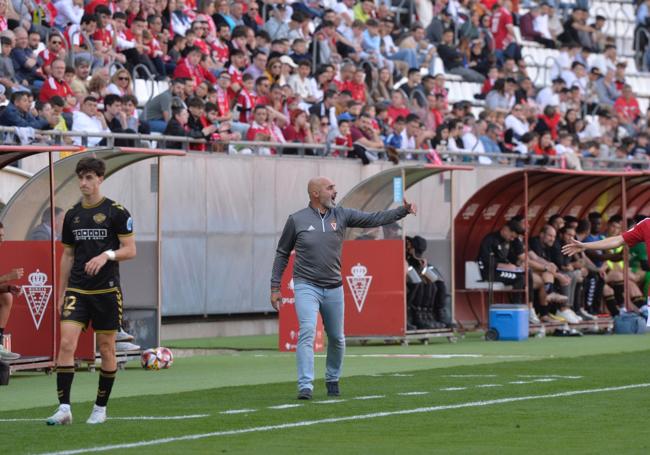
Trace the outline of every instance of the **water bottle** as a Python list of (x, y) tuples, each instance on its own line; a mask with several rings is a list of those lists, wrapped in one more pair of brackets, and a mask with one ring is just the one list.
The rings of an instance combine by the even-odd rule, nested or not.
[(540, 326), (536, 335), (536, 338), (544, 338), (546, 335), (545, 329), (543, 325), (540, 325)]

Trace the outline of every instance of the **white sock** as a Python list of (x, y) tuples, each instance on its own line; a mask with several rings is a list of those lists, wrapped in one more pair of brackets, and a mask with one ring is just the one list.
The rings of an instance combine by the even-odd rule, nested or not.
[(60, 404), (59, 409), (60, 410), (66, 412), (70, 412), (71, 410), (71, 405), (69, 404)]

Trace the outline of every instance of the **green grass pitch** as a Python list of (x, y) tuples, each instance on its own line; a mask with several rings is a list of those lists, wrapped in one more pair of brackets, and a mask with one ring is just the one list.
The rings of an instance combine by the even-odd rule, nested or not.
[[(295, 400), (295, 355), (276, 352), (274, 337), (225, 338), (164, 343), (180, 354), (187, 348), (207, 348), (203, 355), (176, 358), (171, 370), (147, 372), (134, 363), (120, 371), (109, 406), (109, 422), (99, 426), (85, 425), (97, 385), (97, 373), (81, 372), (76, 374), (72, 392), (74, 424), (66, 427), (47, 427), (43, 420), (55, 410), (55, 377), (32, 373), (14, 374), (8, 387), (0, 387), (0, 437), (3, 453), (192, 453), (291, 454), (295, 453), (360, 454), (516, 454), (593, 453), (650, 454), (650, 441), (645, 430), (650, 401), (649, 336), (605, 336), (533, 339), (523, 342), (484, 342), (474, 335), (451, 345), (442, 340), (428, 345), (394, 346), (349, 346), (341, 382), (342, 396), (338, 399), (327, 399), (322, 379), (315, 383), (314, 400), (309, 403)], [(317, 376), (323, 376), (324, 358), (320, 354), (316, 359)]]

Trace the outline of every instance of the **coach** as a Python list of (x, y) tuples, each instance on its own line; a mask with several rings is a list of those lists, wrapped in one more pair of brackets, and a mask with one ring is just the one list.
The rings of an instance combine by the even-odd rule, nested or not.
[(281, 278), (292, 250), (296, 252), (293, 273), (296, 311), (299, 323), (299, 336), (297, 348), (298, 399), (310, 400), (312, 396), (314, 373), (314, 359), (313, 348), (318, 312), (320, 311), (328, 338), (328, 346), (325, 377), (328, 396), (339, 396), (339, 382), (345, 347), (343, 324), (344, 308), (342, 279), (340, 271), (342, 246), (346, 228), (351, 227), (367, 228), (381, 226), (403, 218), (410, 213), (416, 214), (416, 205), (405, 202), (403, 206), (395, 209), (372, 213), (363, 212), (347, 208), (337, 207), (335, 201), (337, 193), (334, 182), (326, 177), (315, 177), (308, 182), (309, 206), (289, 216), (279, 241), (273, 266), (271, 282), (271, 305), (278, 311), (282, 299), (280, 291)]

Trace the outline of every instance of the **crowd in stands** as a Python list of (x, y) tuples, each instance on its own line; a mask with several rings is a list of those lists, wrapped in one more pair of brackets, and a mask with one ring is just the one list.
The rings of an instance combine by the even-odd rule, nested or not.
[[(39, 130), (159, 134), (206, 140), (189, 147), (195, 150), (213, 150), (211, 143), (222, 144), (239, 140), (284, 143), (332, 144), (345, 148), (327, 152), (360, 159), (364, 163), (379, 159), (426, 159), (435, 162), (451, 152), (520, 154), (519, 164), (548, 164), (560, 159), (568, 168), (581, 169), (581, 157), (645, 160), (650, 150), (648, 119), (626, 79), (626, 61), (620, 60), (614, 38), (605, 34), (605, 16), (589, 17), (589, 0), (569, 5), (552, 0), (522, 5), (516, 0), (302, 0), (0, 0), (0, 102), (6, 106), (0, 114), (0, 126), (16, 126), (23, 144), (40, 140)], [(559, 50), (549, 87), (536, 87), (522, 55), (523, 40)], [(167, 82), (167, 89), (140, 107), (134, 92), (135, 77)], [(451, 77), (482, 86), (473, 98), (450, 104), (447, 85)], [(270, 145), (256, 150), (260, 153), (297, 153), (297, 149)], [(649, 5), (645, 2), (639, 6), (638, 27), (645, 27)], [(107, 143), (99, 136), (73, 142), (91, 146)], [(500, 162), (499, 156), (480, 156), (480, 163)], [(164, 143), (167, 148), (184, 148), (182, 141)], [(403, 148), (424, 150), (421, 154), (399, 153)], [(130, 145), (130, 139), (122, 139), (117, 145)]]
[[(570, 256), (564, 255), (561, 248), (574, 238), (582, 242), (591, 242), (618, 235), (646, 218), (643, 214), (625, 221), (619, 214), (610, 216), (604, 226), (601, 212), (590, 212), (585, 220), (570, 216), (552, 215), (538, 233), (530, 238), (528, 244), (530, 323), (568, 322), (572, 324), (593, 320), (600, 314), (616, 316), (626, 308), (635, 312), (644, 311), (650, 278), (647, 250), (643, 242), (630, 249), (628, 262), (624, 261), (623, 246), (609, 251), (590, 250)], [(526, 260), (523, 221), (522, 217), (516, 216), (503, 225), (500, 230), (489, 234), (483, 239), (478, 256), (478, 261), (483, 279), (500, 282), (522, 291), (525, 287), (524, 265)], [(625, 265), (628, 264), (628, 294), (626, 303), (624, 289)]]

